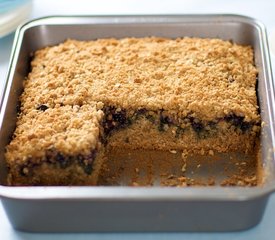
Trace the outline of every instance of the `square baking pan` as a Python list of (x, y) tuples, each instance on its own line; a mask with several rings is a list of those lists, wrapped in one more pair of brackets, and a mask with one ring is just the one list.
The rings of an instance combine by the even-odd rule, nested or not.
[[(174, 15), (172, 16), (59, 16), (47, 17), (31, 21), (19, 27), (16, 33), (13, 47), (7, 80), (1, 101), (0, 126), (0, 196), (8, 217), (14, 228), (25, 231), (40, 232), (76, 232), (145, 231), (235, 231), (249, 228), (255, 225), (261, 220), (269, 196), (275, 189), (274, 132), (274, 93), (266, 33), (263, 25), (257, 21), (247, 17), (235, 15)], [(69, 38), (81, 40), (88, 40), (100, 38), (144, 37), (153, 36), (174, 38), (181, 37), (219, 38), (232, 41), (239, 44), (251, 45), (254, 49), (256, 66), (259, 71), (257, 90), (262, 121), (260, 160), (259, 164), (263, 169), (263, 183), (255, 187), (226, 187), (216, 186), (177, 188), (167, 187), (133, 187), (121, 186), (73, 187), (16, 187), (6, 186), (7, 171), (4, 157), (5, 147), (9, 142), (15, 127), (17, 113), (16, 108), (23, 86), (23, 81), (29, 71), (30, 57), (33, 52), (43, 47), (60, 43)]]

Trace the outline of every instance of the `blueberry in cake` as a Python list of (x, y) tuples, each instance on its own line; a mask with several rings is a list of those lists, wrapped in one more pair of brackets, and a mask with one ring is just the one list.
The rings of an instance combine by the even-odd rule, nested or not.
[(218, 39), (184, 38), (173, 39), (150, 37), (143, 38), (101, 39), (90, 41), (67, 40), (63, 43), (36, 51), (31, 64), (31, 71), (24, 83), (24, 90), (20, 98), (21, 106), (14, 135), (6, 150), (6, 158), (9, 170), (8, 182), (12, 185), (96, 185), (97, 177), (104, 158), (104, 149), (108, 147), (134, 149), (152, 149), (167, 151), (173, 149), (184, 151), (193, 154), (212, 151), (221, 152), (239, 151), (246, 153), (253, 152), (259, 136), (260, 126), (260, 118), (256, 94), (257, 71), (254, 65), (253, 49), (249, 46), (244, 46)]

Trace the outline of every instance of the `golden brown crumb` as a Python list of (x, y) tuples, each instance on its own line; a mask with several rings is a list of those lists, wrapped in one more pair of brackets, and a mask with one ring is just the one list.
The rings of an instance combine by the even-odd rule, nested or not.
[(175, 150), (169, 150), (170, 153), (175, 154), (178, 152)]
[(68, 40), (64, 43), (37, 51), (32, 62), (32, 71), (25, 82), (25, 91), (21, 97), (22, 111), (28, 111), (36, 107), (40, 104), (47, 104), (52, 107), (59, 104), (67, 105), (84, 104), (88, 103), (92, 100), (122, 107), (128, 109), (146, 108), (153, 110), (163, 109), (176, 112), (180, 117), (192, 113), (194, 117), (204, 120), (210, 120), (223, 117), (231, 113), (245, 117), (245, 121), (258, 121), (259, 117), (255, 90), (256, 76), (257, 72), (253, 64), (253, 52), (251, 47), (234, 44), (230, 42), (217, 39), (181, 38), (175, 40), (171, 39), (151, 37), (147, 38), (103, 39), (87, 41)]
[(214, 156), (214, 151), (213, 150), (209, 150), (209, 152), (208, 152), (210, 156)]

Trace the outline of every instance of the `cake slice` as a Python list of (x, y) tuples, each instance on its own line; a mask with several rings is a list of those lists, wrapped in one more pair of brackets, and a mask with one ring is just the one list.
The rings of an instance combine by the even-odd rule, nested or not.
[(102, 127), (99, 125), (102, 120), (103, 114), (101, 110), (96, 110), (95, 106), (86, 105), (80, 106), (63, 106), (52, 109), (42, 105), (39, 109), (31, 111), (27, 114), (19, 117), (13, 139), (7, 148), (6, 156), (9, 170), (8, 183), (12, 185), (96, 185), (97, 178), (103, 159), (104, 147), (101, 143), (102, 133)]

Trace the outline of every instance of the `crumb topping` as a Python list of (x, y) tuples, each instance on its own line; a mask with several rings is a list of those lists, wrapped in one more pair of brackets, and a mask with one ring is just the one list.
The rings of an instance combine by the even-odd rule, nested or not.
[(98, 140), (100, 133), (99, 125), (103, 115), (102, 110), (96, 110), (94, 106), (86, 105), (80, 106), (67, 106), (57, 107), (53, 109), (49, 108), (44, 111), (38, 110), (33, 110), (26, 114), (25, 115), (21, 114), (18, 119), (16, 128), (13, 139), (7, 147), (6, 157), (11, 164), (14, 161), (23, 161), (29, 158), (40, 159), (44, 157), (47, 150), (52, 150), (54, 149), (63, 154), (66, 154), (70, 156), (80, 154), (88, 154), (100, 144)]
[(88, 104), (92, 101), (99, 101), (105, 104), (134, 109), (145, 108), (152, 110), (163, 109), (172, 112), (176, 112), (180, 117), (191, 113), (195, 117), (205, 120), (210, 120), (214, 118), (221, 118), (229, 114), (245, 117), (244, 121), (259, 121), (259, 118), (255, 88), (257, 71), (253, 63), (253, 49), (249, 46), (243, 46), (217, 39), (182, 38), (174, 39), (148, 37), (146, 38), (102, 39), (91, 41), (85, 41), (69, 40), (56, 46), (48, 47), (37, 51), (31, 64), (32, 70), (25, 82), (25, 91), (21, 97), (22, 111), (27, 112), (42, 104), (46, 104), (53, 108), (62, 105), (77, 105)]

